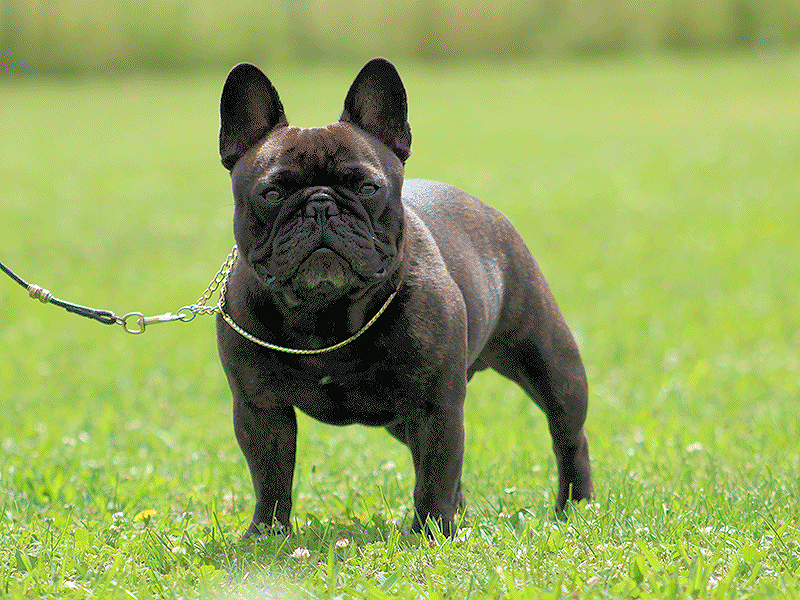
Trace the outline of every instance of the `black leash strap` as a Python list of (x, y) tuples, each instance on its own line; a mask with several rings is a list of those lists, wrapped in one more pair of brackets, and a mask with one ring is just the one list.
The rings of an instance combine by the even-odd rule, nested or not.
[(50, 303), (60, 307), (74, 314), (93, 319), (101, 323), (109, 325), (116, 324), (119, 320), (114, 311), (104, 310), (99, 310), (68, 302), (57, 298), (48, 290), (34, 284), (29, 284), (0, 261), (0, 269), (21, 286), (27, 290), (31, 298), (37, 299), (44, 303)]

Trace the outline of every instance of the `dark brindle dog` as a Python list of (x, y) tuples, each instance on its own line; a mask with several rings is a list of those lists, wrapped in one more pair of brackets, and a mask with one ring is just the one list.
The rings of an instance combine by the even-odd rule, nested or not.
[[(340, 121), (322, 128), (289, 128), (279, 96), (266, 76), (253, 65), (239, 64), (228, 76), (221, 98), (220, 154), (231, 175), (235, 200), (234, 233), (239, 252), (225, 289), (225, 308), (229, 321), (252, 337), (246, 338), (220, 316), (217, 327), (220, 356), (233, 393), (235, 434), (250, 468), (257, 502), (247, 534), (259, 533), (261, 525), (289, 528), (297, 430), (295, 407), (324, 423), (381, 426), (411, 449), (416, 476), (414, 530), (420, 530), (430, 517), (449, 535), (454, 535), (454, 517), (461, 500), (461, 474), (464, 446), (464, 404), (467, 382), (475, 372), (490, 367), (521, 385), (547, 416), (559, 472), (558, 509), (571, 499), (589, 498), (593, 492), (588, 446), (583, 427), (587, 409), (587, 380), (577, 346), (540, 271), (517, 232), (502, 214), (462, 191), (442, 183), (404, 179), (404, 163), (411, 151), (405, 89), (393, 65), (377, 58), (363, 68), (348, 91)], [(292, 354), (264, 346), (259, 342), (298, 349), (333, 349), (313, 354)]]

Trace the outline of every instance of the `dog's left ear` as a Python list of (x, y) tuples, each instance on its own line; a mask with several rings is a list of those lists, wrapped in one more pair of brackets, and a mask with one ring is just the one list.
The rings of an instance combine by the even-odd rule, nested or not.
[(379, 139), (394, 152), (404, 164), (410, 154), (411, 136), (410, 126), (407, 120), (407, 99), (404, 86), (396, 69), (388, 60), (376, 58), (367, 63), (356, 77), (345, 99), (344, 108), (340, 121), (354, 124)]

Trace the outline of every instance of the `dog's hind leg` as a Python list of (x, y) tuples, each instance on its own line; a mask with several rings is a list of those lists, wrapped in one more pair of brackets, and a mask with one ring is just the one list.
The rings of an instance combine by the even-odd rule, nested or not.
[(498, 372), (518, 383), (544, 412), (547, 417), (559, 474), (559, 486), (556, 509), (561, 512), (569, 500), (589, 499), (594, 494), (587, 439), (584, 430), (588, 404), (588, 389), (585, 371), (576, 343), (569, 329), (553, 302), (549, 319), (537, 319), (536, 326), (530, 329), (524, 338), (519, 338), (501, 345), (494, 345), (497, 349), (489, 362)]

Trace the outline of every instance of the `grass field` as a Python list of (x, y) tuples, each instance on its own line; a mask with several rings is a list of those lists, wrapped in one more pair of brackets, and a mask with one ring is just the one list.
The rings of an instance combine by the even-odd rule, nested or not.
[[(491, 373), (478, 374), (469, 388), (464, 483), (468, 509), (458, 541), (436, 543), (409, 535), (413, 478), (409, 455), (381, 429), (326, 427), (301, 416), (295, 491), (295, 535), (241, 542), (254, 502), (248, 473), (233, 436), (229, 392), (216, 355), (212, 319), (151, 327), (138, 338), (32, 301), (9, 279), (0, 279), (0, 505), (0, 598), (800, 598), (800, 62), (800, 56), (753, 58), (719, 56), (701, 59), (654, 57), (613, 62), (398, 65), (408, 89), (414, 144), (406, 175), (453, 182), (506, 212), (523, 233), (579, 340), (590, 381), (589, 437), (598, 498), (561, 521), (552, 518), (555, 471), (545, 419), (518, 388)], [(0, 81), (0, 260), (62, 298), (97, 307), (154, 314), (176, 310), (199, 296), (232, 246), (230, 181), (217, 156), (218, 99), (225, 72), (188, 78)], [(292, 123), (312, 127), (337, 119), (345, 93), (360, 64), (270, 71)]]

